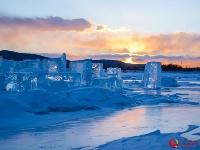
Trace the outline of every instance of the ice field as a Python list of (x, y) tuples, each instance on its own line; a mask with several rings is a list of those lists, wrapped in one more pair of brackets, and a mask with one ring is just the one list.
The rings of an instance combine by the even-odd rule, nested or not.
[[(123, 82), (121, 91), (96, 86), (100, 83), (93, 86), (60, 88), (56, 90), (52, 89), (42, 90), (34, 90), (17, 93), (0, 90), (0, 143), (1, 149), (9, 150), (12, 149), (18, 150), (25, 149), (108, 149), (165, 149), (169, 149), (169, 140), (175, 138), (181, 141), (185, 138), (192, 140), (196, 140), (200, 141), (200, 84), (200, 72), (162, 72), (161, 89), (149, 89), (143, 88), (142, 79), (145, 72), (135, 71), (128, 71), (121, 74)], [(176, 80), (176, 84), (172, 78)], [(198, 144), (197, 150), (200, 148)], [(181, 150), (181, 147), (176, 148)]]

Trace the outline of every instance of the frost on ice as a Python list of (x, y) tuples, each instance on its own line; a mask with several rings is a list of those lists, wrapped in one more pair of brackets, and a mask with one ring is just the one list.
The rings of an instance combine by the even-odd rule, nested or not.
[(155, 89), (160, 88), (161, 84), (161, 62), (148, 62), (145, 66), (144, 74), (143, 79), (143, 84), (144, 88), (146, 88)]

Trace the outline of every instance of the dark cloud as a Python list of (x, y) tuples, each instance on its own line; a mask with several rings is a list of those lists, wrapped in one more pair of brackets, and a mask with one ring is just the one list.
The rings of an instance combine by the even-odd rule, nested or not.
[(75, 19), (69, 20), (64, 19), (59, 17), (38, 18), (22, 18), (12, 17), (0, 16), (0, 27), (15, 28), (24, 28), (33, 29), (46, 30), (55, 31), (59, 30), (64, 31), (83, 31), (83, 30), (91, 27), (92, 25), (90, 22), (82, 18)]
[(185, 57), (181, 56), (170, 56), (158, 55), (154, 56), (146, 55), (134, 55), (136, 56), (132, 56), (135, 61), (143, 62), (148, 61), (157, 61), (162, 60), (169, 61), (173, 61), (187, 59)]
[(96, 30), (101, 30), (105, 28), (104, 26), (100, 25), (99, 24), (96, 28)]
[(130, 57), (130, 55), (128, 54), (102, 54), (98, 55), (89, 55), (89, 58), (98, 59), (112, 59), (110, 60), (114, 59), (112, 60), (119, 59), (124, 59), (128, 57)]
[(90, 55), (88, 56), (94, 59), (107, 59), (116, 60), (114, 59), (122, 60), (126, 60), (124, 59), (129, 58), (131, 57), (133, 61), (138, 62), (147, 63), (145, 62), (152, 61), (157, 61), (172, 62), (176, 62), (177, 60), (177, 62), (182, 60), (183, 61), (196, 61), (200, 60), (200, 57), (196, 56), (197, 57), (193, 56), (170, 56), (160, 55), (156, 55), (152, 56), (147, 54), (145, 55), (132, 54), (128, 54), (124, 53), (125, 54), (116, 53), (118, 54), (106, 54), (94, 55)]

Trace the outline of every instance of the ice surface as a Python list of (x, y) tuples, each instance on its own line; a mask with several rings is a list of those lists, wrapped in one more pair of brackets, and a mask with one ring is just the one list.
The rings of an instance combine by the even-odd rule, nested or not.
[(148, 62), (145, 66), (144, 74), (143, 79), (144, 88), (148, 88), (155, 89), (160, 88), (161, 84), (161, 62)]
[(99, 78), (94, 78), (92, 82), (92, 86), (96, 86), (109, 89), (114, 90), (121, 90), (122, 88), (122, 79), (114, 77), (97, 77)]
[[(199, 80), (199, 73), (195, 72), (187, 73), (179, 73), (163, 72), (164, 76), (175, 77), (179, 84), (179, 87), (171, 87), (158, 89), (152, 91), (160, 91), (158, 95), (145, 94), (144, 91), (150, 91), (142, 88), (141, 84), (134, 83), (141, 83), (140, 79), (143, 72), (122, 72), (122, 78), (129, 81), (123, 84), (124, 90), (123, 94), (103, 88), (93, 87), (79, 87), (65, 88), (61, 90), (35, 90), (19, 93), (0, 91), (0, 129), (1, 127), (0, 141), (1, 149), (17, 149), (15, 150), (44, 148), (51, 149), (76, 149), (80, 148), (97, 149), (102, 149), (107, 147), (97, 147), (108, 142), (108, 150), (109, 149), (120, 149), (121, 144), (123, 149), (163, 149), (169, 149), (169, 139), (177, 137), (180, 138), (178, 132), (185, 132), (189, 124), (200, 126), (199, 114), (200, 112), (199, 101), (200, 103), (199, 94), (200, 89)], [(200, 128), (192, 133), (185, 133), (180, 137), (186, 137), (191, 140), (199, 139)], [(63, 79), (63, 75), (58, 75), (58, 78), (53, 79), (52, 83), (60, 83)], [(197, 103), (184, 105), (183, 101), (193, 102), (194, 98)], [(150, 141), (150, 147), (148, 143), (144, 145), (145, 141)], [(44, 77), (52, 74), (47, 72)], [(134, 136), (131, 140), (126, 138)], [(197, 83), (195, 86), (189, 83)], [(121, 138), (121, 141), (113, 141)], [(172, 135), (168, 137), (165, 133)], [(160, 130), (160, 133), (153, 131)], [(52, 79), (47, 79), (50, 83)], [(156, 141), (160, 138), (161, 142)], [(179, 143), (183, 142), (181, 138)], [(135, 107), (135, 104), (140, 106)], [(69, 82), (71, 80), (66, 78)], [(112, 141), (116, 142), (109, 143)]]
[(107, 68), (107, 76), (110, 77), (114, 77), (121, 78), (121, 68)]
[(89, 85), (91, 84), (92, 74), (92, 60), (90, 59), (87, 59), (83, 60), (71, 61), (69, 67), (70, 65), (70, 68), (71, 72), (80, 73), (81, 75), (81, 84), (84, 85)]
[(103, 63), (92, 63), (92, 77), (103, 77), (104, 75)]
[[(107, 143), (98, 147), (98, 149), (104, 150), (119, 149), (131, 150), (138, 149), (143, 150), (152, 149), (159, 150), (164, 149), (168, 150), (169, 149), (173, 149), (169, 144), (170, 139), (174, 139), (174, 138), (178, 139), (179, 144), (178, 147), (174, 147), (181, 150), (182, 149), (198, 149), (198, 144), (200, 140), (196, 140), (186, 139), (183, 135), (183, 134), (188, 133), (195, 130), (199, 127), (191, 124), (186, 131), (173, 133), (161, 133), (161, 131), (160, 130), (156, 130), (153, 132), (147, 134), (125, 138), (120, 139), (110, 142)], [(158, 143), (156, 142), (159, 138), (159, 142)], [(148, 141), (149, 143), (147, 144), (143, 144), (147, 142)]]

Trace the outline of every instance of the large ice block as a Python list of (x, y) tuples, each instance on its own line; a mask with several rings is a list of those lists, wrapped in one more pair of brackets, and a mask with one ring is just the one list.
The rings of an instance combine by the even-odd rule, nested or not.
[(3, 59), (0, 55), (0, 68), (3, 60)]
[(54, 61), (57, 63), (58, 67), (58, 72), (61, 72), (66, 71), (66, 55), (67, 54), (63, 53), (60, 58), (52, 58), (49, 60)]
[(146, 88), (155, 89), (160, 88), (161, 84), (161, 62), (148, 62), (145, 66), (144, 74), (143, 78), (143, 82), (144, 88)]
[(32, 60), (16, 61), (3, 59), (1, 64), (2, 64), (0, 68), (1, 71), (0, 72), (2, 72), (4, 74), (11, 72), (17, 72), (23, 69), (28, 68), (39, 68), (40, 60)]
[(34, 60), (24, 60), (20, 62), (21, 64), (22, 69), (27, 68), (39, 68), (40, 66), (40, 60), (38, 59)]
[(24, 72), (11, 72), (13, 73), (8, 73), (6, 76), (6, 80), (5, 82), (7, 83), (6, 88), (7, 91), (13, 91), (20, 92), (26, 90), (30, 90), (37, 89), (37, 78), (35, 74)]
[(113, 77), (97, 77), (99, 78), (94, 78), (92, 82), (92, 86), (96, 86), (109, 89), (114, 90), (121, 90), (122, 88), (122, 80), (121, 78)]
[(92, 74), (92, 60), (90, 59), (87, 59), (83, 60), (71, 61), (69, 67), (70, 65), (70, 68), (71, 72), (80, 73), (81, 75), (81, 84), (84, 85), (89, 85), (91, 84)]
[(7, 73), (15, 71), (14, 70), (14, 62), (15, 61), (11, 60), (2, 59), (1, 64), (0, 71), (2, 75), (6, 75)]
[(48, 89), (46, 88), (55, 89), (66, 89), (64, 88), (69, 87), (80, 86), (81, 82), (81, 77), (80, 73), (63, 72), (61, 73), (42, 73), (38, 75), (37, 84), (38, 88), (41, 89), (45, 89), (43, 88)]
[(110, 77), (114, 77), (121, 78), (121, 68), (107, 68), (107, 76)]
[(56, 58), (54, 58), (46, 59), (42, 61), (42, 65), (41, 67), (45, 72), (54, 73), (61, 72), (65, 72), (66, 70), (66, 54), (64, 53), (60, 56), (62, 57)]
[(92, 76), (93, 78), (98, 77), (103, 77), (104, 76), (103, 63), (92, 63)]
[(0, 76), (2, 74), (1, 69), (2, 71), (2, 63), (3, 59), (0, 55)]

